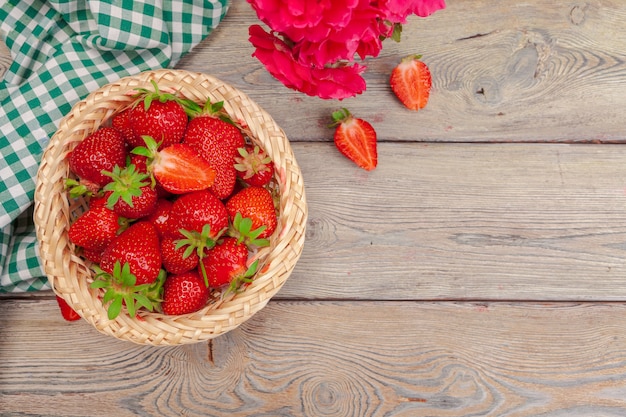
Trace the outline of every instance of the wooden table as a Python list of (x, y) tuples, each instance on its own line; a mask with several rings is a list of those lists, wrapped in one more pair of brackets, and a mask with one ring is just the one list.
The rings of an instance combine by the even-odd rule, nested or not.
[[(3, 296), (0, 301), (0, 415), (104, 416), (626, 416), (626, 148), (618, 145), (626, 139), (626, 2), (591, 0), (585, 2), (449, 0), (447, 9), (427, 19), (411, 19), (400, 44), (388, 41), (380, 57), (369, 61), (367, 93), (342, 102), (317, 100), (284, 88), (251, 55), (246, 28), (256, 20), (246, 1), (235, 0), (227, 17), (217, 31), (180, 62), (178, 68), (209, 73), (242, 90), (275, 117), (290, 139), (305, 179), (309, 208), (307, 238), (303, 255), (286, 285), (266, 308), (236, 330), (207, 343), (168, 348), (143, 347), (102, 335), (85, 322), (64, 323), (51, 293)], [(328, 125), (330, 113), (342, 106), (373, 123), (379, 134), (379, 167), (371, 173), (358, 169), (336, 151)], [(433, 91), (427, 108), (417, 113), (405, 109), (393, 98), (386, 79), (401, 56), (421, 52), (433, 72)], [(0, 63), (4, 68), (11, 62), (4, 50)]]

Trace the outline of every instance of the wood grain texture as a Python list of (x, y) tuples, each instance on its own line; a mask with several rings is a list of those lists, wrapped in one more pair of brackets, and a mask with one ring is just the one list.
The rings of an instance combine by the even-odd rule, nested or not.
[(626, 339), (620, 330), (626, 318), (626, 306), (615, 304), (416, 303), (404, 302), (274, 302), (238, 329), (207, 343), (171, 348), (141, 347), (101, 335), (84, 322), (66, 323), (57, 315), (54, 300), (4, 300), (0, 305), (0, 415), (93, 416), (327, 416), (593, 416), (619, 416), (626, 407)]
[[(402, 43), (387, 41), (380, 56), (367, 61), (369, 68), (366, 74), (368, 89), (363, 95), (339, 103), (305, 96), (287, 89), (271, 77), (252, 55), (254, 49), (247, 40), (249, 24), (259, 23), (246, 1), (235, 1), (222, 25), (177, 65), (181, 68), (209, 73), (243, 90), (273, 115), (293, 141), (319, 141), (333, 138), (326, 127), (333, 110), (342, 105), (374, 124), (382, 141), (452, 141), (456, 142), (511, 141), (569, 142), (584, 141), (622, 141), (626, 138), (621, 108), (626, 107), (626, 40), (623, 29), (626, 18), (626, 3), (613, 0), (593, 0), (584, 2), (537, 0), (510, 3), (481, 0), (449, 0), (446, 8), (425, 19), (413, 18), (404, 28)], [(433, 73), (433, 90), (428, 107), (417, 113), (405, 109), (393, 96), (388, 85), (389, 73), (401, 57), (420, 52)]]
[(294, 152), (303, 172), (309, 207), (309, 214), (304, 252), (292, 275), (277, 296), (287, 298), (374, 299), (625, 300), (626, 254), (626, 180), (625, 173), (626, 148), (618, 145), (490, 144), (379, 144), (379, 167), (370, 173), (359, 169), (338, 153), (332, 144), (314, 143), (295, 143)]

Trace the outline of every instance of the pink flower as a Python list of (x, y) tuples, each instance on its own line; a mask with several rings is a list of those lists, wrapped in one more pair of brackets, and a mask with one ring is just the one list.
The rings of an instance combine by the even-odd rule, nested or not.
[(380, 12), (375, 8), (370, 6), (370, 0), (248, 0), (260, 20), (269, 26), (272, 30), (280, 33), (295, 43), (302, 41), (319, 42), (325, 39), (334, 37), (334, 33), (342, 31), (350, 24), (353, 28), (355, 20), (368, 21), (380, 16)]
[(273, 34), (266, 32), (260, 25), (252, 25), (249, 29), (250, 41), (256, 49), (253, 55), (265, 66), (268, 72), (287, 87), (304, 93), (310, 96), (317, 96), (324, 99), (342, 99), (354, 96), (363, 92), (367, 86), (361, 75), (366, 67), (356, 64), (349, 66), (343, 65), (319, 67), (304, 65), (294, 58), (293, 51), (288, 44)]
[(379, 0), (376, 2), (378, 8), (384, 15), (384, 19), (394, 23), (406, 23), (406, 20), (409, 15), (414, 14), (421, 17), (426, 17), (438, 10), (445, 8), (445, 0)]
[(362, 60), (378, 56), (382, 48), (382, 39), (392, 37), (411, 14), (425, 17), (446, 6), (444, 0), (247, 0), (256, 12), (259, 19), (270, 27), (270, 34), (258, 25), (251, 26), (249, 30), (251, 43), (257, 48), (252, 55), (258, 58), (272, 75), (289, 87), (313, 96), (341, 99), (359, 94), (365, 90), (365, 82), (360, 74), (367, 68), (354, 62), (357, 56)]

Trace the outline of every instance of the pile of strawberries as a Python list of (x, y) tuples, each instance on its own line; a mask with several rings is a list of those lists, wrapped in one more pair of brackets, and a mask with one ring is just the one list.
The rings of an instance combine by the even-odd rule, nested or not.
[(199, 104), (171, 93), (164, 92), (153, 82), (154, 90), (139, 89), (133, 104), (112, 116), (111, 120), (78, 144), (67, 157), (72, 176), (66, 180), (71, 199), (81, 196), (88, 201), (88, 208), (70, 226), (68, 236), (80, 255), (91, 261), (95, 277), (91, 287), (102, 289), (102, 301), (111, 320), (117, 317), (125, 307), (131, 318), (141, 309), (175, 315), (194, 312), (206, 306), (214, 293), (238, 292), (251, 281), (258, 268), (258, 260), (253, 260), (259, 248), (267, 245), (277, 226), (276, 196), (272, 184), (274, 165), (265, 151), (254, 144), (241, 126), (229, 118), (220, 103)]

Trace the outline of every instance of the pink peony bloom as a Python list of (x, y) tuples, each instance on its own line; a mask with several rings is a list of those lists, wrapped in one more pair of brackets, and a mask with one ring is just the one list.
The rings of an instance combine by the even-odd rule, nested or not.
[(356, 27), (353, 22), (358, 20), (362, 21), (374, 19), (380, 16), (380, 12), (375, 8), (371, 7), (369, 0), (319, 0), (315, 1), (307, 0), (248, 0), (257, 14), (258, 18), (274, 31), (282, 34), (291, 41), (295, 43), (305, 40), (311, 42), (319, 42), (325, 39), (333, 37), (335, 32), (341, 31), (348, 26)]
[(394, 23), (406, 23), (406, 20), (409, 15), (414, 14), (421, 17), (426, 17), (438, 10), (445, 8), (445, 0), (379, 0), (376, 1), (378, 9), (384, 14), (384, 19)]
[(250, 41), (255, 48), (253, 55), (265, 66), (268, 72), (287, 87), (304, 93), (310, 96), (317, 96), (324, 99), (342, 99), (354, 96), (363, 92), (367, 86), (361, 75), (366, 67), (356, 64), (349, 66), (344, 65), (325, 67), (313, 67), (309, 65), (304, 65), (294, 58), (293, 52), (289, 45), (272, 33), (267, 33), (260, 25), (252, 25), (249, 29)]
[(250, 40), (255, 47), (253, 55), (259, 59), (271, 74), (288, 87), (312, 96), (341, 99), (359, 94), (365, 90), (365, 82), (361, 75), (366, 67), (354, 62), (357, 55), (361, 60), (378, 56), (382, 48), (382, 39), (392, 37), (396, 28), (406, 22), (408, 16), (412, 14), (425, 17), (445, 7), (445, 0), (247, 0), (256, 12), (259, 19), (271, 28), (268, 34), (259, 24), (249, 28)]

